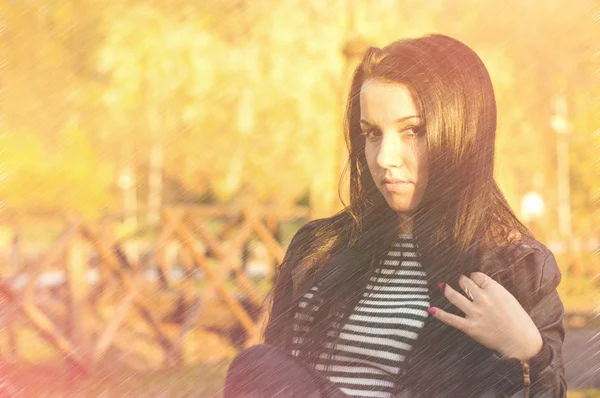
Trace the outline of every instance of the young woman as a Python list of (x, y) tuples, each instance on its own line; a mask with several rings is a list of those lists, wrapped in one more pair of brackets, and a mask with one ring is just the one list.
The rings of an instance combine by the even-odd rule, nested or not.
[(270, 319), (265, 332), (265, 344), (249, 348), (233, 361), (226, 379), (225, 397), (237, 396), (472, 397), (535, 396), (566, 397), (566, 386), (561, 348), (564, 339), (563, 306), (555, 288), (562, 278), (554, 257), (517, 219), (494, 180), (494, 151), (496, 128), (496, 103), (490, 78), (480, 58), (466, 45), (445, 35), (433, 35), (394, 42), (383, 48), (370, 48), (355, 71), (347, 105), (346, 136), (349, 150), (350, 204), (334, 217), (309, 222), (295, 234), (277, 274)]

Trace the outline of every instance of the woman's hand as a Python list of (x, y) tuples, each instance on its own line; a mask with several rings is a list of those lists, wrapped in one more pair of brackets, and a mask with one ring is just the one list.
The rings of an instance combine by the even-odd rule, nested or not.
[(500, 284), (481, 272), (474, 272), (468, 277), (461, 275), (458, 281), (463, 291), (472, 297), (471, 300), (455, 290), (450, 286), (444, 283), (443, 292), (445, 297), (465, 314), (464, 318), (447, 312), (431, 306), (428, 311), (441, 321), (465, 333), (481, 344), (507, 358), (516, 358), (522, 360), (527, 360), (540, 352), (543, 344), (540, 332), (530, 317), (513, 295), (512, 295)]

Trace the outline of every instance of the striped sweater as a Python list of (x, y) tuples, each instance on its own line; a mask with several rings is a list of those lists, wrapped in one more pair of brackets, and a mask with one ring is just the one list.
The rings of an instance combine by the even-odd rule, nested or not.
[[(346, 394), (352, 397), (391, 397), (394, 387), (394, 376), (400, 372), (403, 361), (424, 324), (424, 320), (428, 316), (427, 309), (430, 305), (427, 284), (427, 276), (418, 260), (416, 244), (411, 235), (401, 234), (385, 256), (380, 262), (364, 291), (360, 300), (341, 331), (338, 345), (334, 347), (331, 329), (324, 341), (326, 350), (314, 367), (340, 388)], [(309, 323), (313, 318), (305, 309), (309, 303), (314, 312), (315, 306), (311, 300), (320, 287), (318, 283), (301, 299), (293, 328), (292, 355), (299, 356), (302, 341), (301, 332), (307, 330)], [(329, 360), (327, 354), (332, 354)]]

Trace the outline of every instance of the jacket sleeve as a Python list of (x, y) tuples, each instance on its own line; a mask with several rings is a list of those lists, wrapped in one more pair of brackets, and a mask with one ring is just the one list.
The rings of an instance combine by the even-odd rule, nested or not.
[(512, 275), (516, 283), (512, 286), (520, 286), (514, 296), (519, 300), (538, 328), (542, 337), (543, 343), (541, 351), (525, 363), (515, 359), (503, 359), (496, 355), (497, 364), (496, 368), (501, 377), (501, 383), (499, 387), (506, 397), (566, 397), (567, 388), (562, 353), (562, 349), (565, 333), (562, 321), (564, 312), (564, 307), (556, 289), (561, 279), (561, 274), (553, 254), (547, 248), (545, 253), (540, 251), (524, 258), (517, 264)]

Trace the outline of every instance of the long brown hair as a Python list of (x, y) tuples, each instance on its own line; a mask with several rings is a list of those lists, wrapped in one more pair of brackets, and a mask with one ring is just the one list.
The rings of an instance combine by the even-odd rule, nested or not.
[[(365, 156), (365, 138), (360, 133), (360, 91), (365, 79), (377, 79), (392, 83), (402, 83), (408, 87), (425, 120), (429, 165), (429, 182), (419, 207), (413, 214), (413, 234), (419, 247), (420, 261), (427, 273), (431, 292), (437, 282), (454, 283), (460, 274), (468, 275), (477, 269), (479, 255), (484, 249), (509, 243), (513, 231), (531, 237), (526, 227), (517, 219), (494, 179), (494, 152), (496, 129), (496, 103), (490, 77), (483, 63), (473, 50), (459, 41), (444, 35), (434, 34), (422, 38), (399, 40), (383, 48), (369, 48), (354, 73), (348, 99), (345, 120), (345, 136), (349, 154), (347, 169), (350, 173), (350, 201), (344, 210), (330, 218), (311, 223), (311, 228), (303, 228), (292, 240), (273, 289), (273, 311), (265, 332), (267, 343), (288, 345), (291, 326), (298, 302), (289, 299), (293, 287), (288, 286), (292, 270), (298, 267), (308, 267), (309, 287), (319, 282), (319, 290), (313, 299), (318, 308), (310, 328), (304, 335), (300, 356), (308, 362), (315, 362), (332, 324), (343, 325), (361, 297), (371, 272), (396, 238), (399, 231), (397, 216), (377, 188), (369, 172)], [(334, 335), (333, 342), (339, 337), (339, 328), (333, 328)]]

